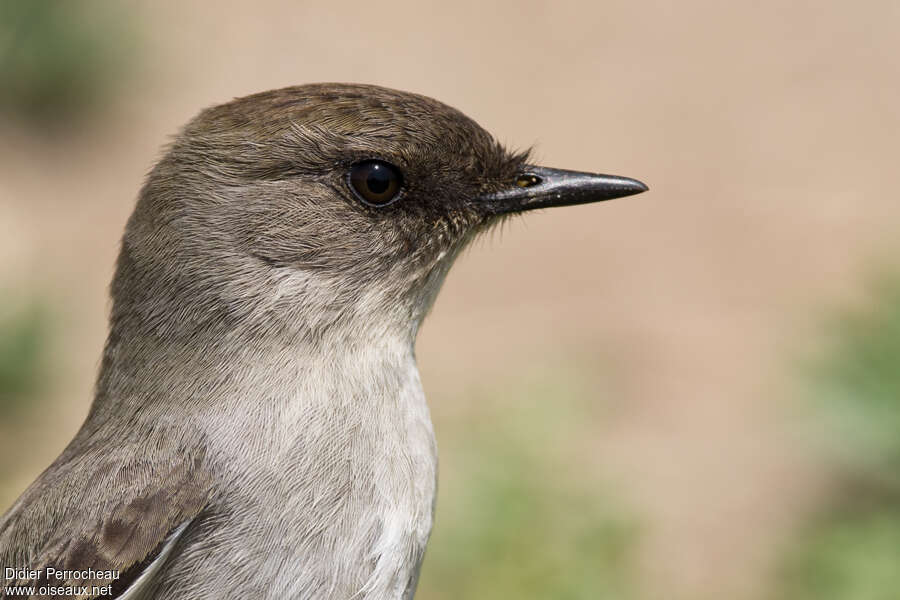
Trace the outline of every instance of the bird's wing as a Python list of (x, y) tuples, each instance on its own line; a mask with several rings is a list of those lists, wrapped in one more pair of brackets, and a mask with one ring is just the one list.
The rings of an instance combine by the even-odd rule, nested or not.
[[(31, 594), (8, 590), (14, 586), (34, 587), (34, 596), (42, 586), (82, 588), (60, 592), (58, 597), (99, 598), (134, 598), (138, 589), (152, 586), (154, 575), (169, 556), (178, 540), (207, 504), (210, 490), (209, 478), (202, 467), (203, 457), (195, 450), (173, 449), (169, 451), (131, 446), (120, 446), (110, 450), (108, 444), (79, 444), (77, 440), (32, 484), (0, 521), (0, 567), (22, 569), (38, 573), (18, 573), (0, 582), (0, 598)], [(65, 570), (81, 572), (60, 575)]]

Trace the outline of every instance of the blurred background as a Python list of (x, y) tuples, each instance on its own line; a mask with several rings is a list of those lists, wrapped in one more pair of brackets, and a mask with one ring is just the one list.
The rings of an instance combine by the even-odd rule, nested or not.
[(456, 265), (418, 340), (418, 356), (442, 451), (437, 521), (420, 582), (420, 600), (528, 598), (591, 599), (897, 599), (900, 595), (900, 126), (900, 6), (895, 2), (546, 2), (256, 2), (227, 7), (219, 2), (74, 2), (4, 0), (0, 5), (0, 512), (59, 454), (86, 415), (105, 334), (108, 286), (122, 229), (143, 178), (172, 134), (201, 108), (256, 91), (312, 81), (370, 82), (429, 95), (463, 110), (513, 148), (534, 145), (541, 164), (633, 176), (650, 184), (650, 193), (613, 202), (530, 214), (472, 247)]

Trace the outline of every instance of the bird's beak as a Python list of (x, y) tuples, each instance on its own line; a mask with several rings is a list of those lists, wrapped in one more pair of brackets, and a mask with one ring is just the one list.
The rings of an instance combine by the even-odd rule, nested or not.
[(650, 189), (643, 183), (632, 178), (540, 167), (526, 167), (511, 188), (482, 196), (480, 200), (487, 210), (495, 214), (518, 212), (541, 208), (597, 202), (641, 193)]

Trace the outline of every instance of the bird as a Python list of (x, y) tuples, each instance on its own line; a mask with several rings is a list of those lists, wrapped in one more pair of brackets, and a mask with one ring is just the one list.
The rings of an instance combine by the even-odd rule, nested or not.
[(412, 600), (435, 511), (437, 456), (434, 432), (416, 364), (414, 341), (452, 263), (471, 240), (509, 217), (531, 210), (608, 200), (648, 190), (639, 180), (531, 165), (528, 152), (511, 152), (464, 113), (425, 96), (370, 85), (329, 83), (301, 85), (249, 95), (203, 110), (177, 134), (146, 178), (124, 232), (110, 290), (109, 328), (90, 412), (69, 445), (0, 518), (0, 567), (5, 567), (4, 597), (21, 596), (138, 599), (241, 599)]

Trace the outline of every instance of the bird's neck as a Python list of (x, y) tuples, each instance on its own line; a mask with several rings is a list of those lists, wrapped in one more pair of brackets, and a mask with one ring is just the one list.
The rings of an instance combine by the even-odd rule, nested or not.
[(328, 396), (381, 399), (393, 397), (413, 372), (418, 383), (414, 354), (414, 331), (388, 327), (350, 327), (318, 337), (273, 335), (260, 337), (252, 329), (184, 339), (171, 339), (113, 329), (105, 350), (90, 418), (133, 422), (145, 420), (158, 426), (161, 420), (190, 418), (194, 415), (221, 414), (234, 410), (241, 412), (290, 410), (295, 403)]
[(208, 281), (154, 263), (124, 243), (114, 283), (110, 332), (88, 423), (144, 423), (153, 430), (172, 422), (176, 428), (184, 428), (193, 420), (208, 421), (212, 415), (231, 412), (262, 421), (275, 417), (301, 403), (323, 402), (323, 410), (328, 410), (327, 397), (353, 398), (359, 406), (422, 394), (398, 394), (414, 372), (418, 387), (413, 346), (419, 326), (449, 266), (449, 260), (427, 270), (415, 293), (397, 293), (403, 286), (363, 285), (349, 277), (291, 269), (272, 270), (263, 264), (240, 262), (241, 268), (258, 270), (231, 272), (227, 264), (212, 271)]

